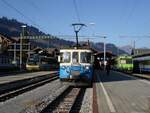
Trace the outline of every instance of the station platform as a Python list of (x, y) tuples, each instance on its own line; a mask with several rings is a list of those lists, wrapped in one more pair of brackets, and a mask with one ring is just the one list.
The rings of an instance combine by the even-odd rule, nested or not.
[(135, 74), (131, 74), (134, 76), (143, 78), (148, 79), (150, 79), (150, 74), (141, 74), (133, 73)]
[(41, 72), (36, 72), (26, 73), (12, 74), (10, 74), (6, 76), (0, 76), (0, 85), (12, 82), (21, 80), (28, 79), (40, 76), (42, 76), (50, 74), (58, 73), (58, 71), (39, 71)]
[(119, 72), (111, 71), (109, 75), (107, 75), (105, 71), (96, 70), (95, 73), (96, 79), (94, 83), (96, 87), (96, 96), (98, 113), (150, 113), (150, 81), (138, 78), (124, 73)]
[(25, 70), (21, 70), (15, 71), (17, 70), (13, 71), (9, 71), (5, 72), (7, 71), (1, 71), (0, 69), (0, 77), (5, 76), (9, 75), (7, 76), (12, 75), (19, 74), (28, 73), (30, 72)]

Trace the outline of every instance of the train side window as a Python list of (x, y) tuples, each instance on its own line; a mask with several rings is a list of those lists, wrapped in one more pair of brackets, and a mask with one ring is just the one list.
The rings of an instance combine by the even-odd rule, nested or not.
[(126, 60), (121, 59), (120, 62), (122, 64), (126, 64)]

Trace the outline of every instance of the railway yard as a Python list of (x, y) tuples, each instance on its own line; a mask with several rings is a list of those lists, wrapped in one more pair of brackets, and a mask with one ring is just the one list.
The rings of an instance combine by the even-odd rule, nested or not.
[(106, 72), (98, 70), (95, 70), (94, 75), (94, 81), (92, 87), (79, 87), (71, 86), (68, 84), (63, 84), (59, 81), (58, 76), (58, 72), (56, 71), (47, 72), (47, 71), (36, 72), (11, 75), (1, 76), (0, 80), (0, 113), (52, 113), (50, 112), (57, 113), (114, 113), (150, 113), (150, 90), (149, 88), (150, 84), (149, 80), (140, 78), (126, 74), (121, 72), (111, 71), (110, 75), (106, 75)]
[(150, 35), (149, 30), (150, 26), (149, 22), (150, 16), (147, 12), (150, 11), (150, 0), (118, 0), (114, 1), (108, 0), (62, 0), (58, 1), (52, 0), (0, 0), (1, 7), (0, 8), (0, 113), (150, 113)]

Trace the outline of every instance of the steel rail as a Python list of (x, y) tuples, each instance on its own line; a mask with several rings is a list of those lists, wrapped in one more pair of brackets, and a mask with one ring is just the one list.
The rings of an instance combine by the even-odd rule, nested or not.
[(80, 99), (78, 98), (82, 98), (84, 97), (85, 89), (85, 87), (83, 92), (83, 88), (70, 87), (69, 86), (66, 90), (57, 97), (56, 98), (56, 99), (49, 104), (41, 113), (70, 113), (74, 111), (77, 111), (75, 107), (77, 107), (78, 110), (80, 106), (77, 105), (77, 106), (74, 105), (79, 103), (80, 104), (83, 102), (80, 102), (84, 99)]
[(50, 82), (51, 81), (58, 79), (58, 75), (55, 75), (51, 77), (43, 80), (41, 80), (35, 83), (30, 84), (26, 86), (19, 88), (15, 90), (9, 91), (11, 92), (5, 93), (0, 95), (0, 102), (2, 102), (14, 97), (21, 94), (34, 89), (43, 85), (45, 85), (45, 84)]

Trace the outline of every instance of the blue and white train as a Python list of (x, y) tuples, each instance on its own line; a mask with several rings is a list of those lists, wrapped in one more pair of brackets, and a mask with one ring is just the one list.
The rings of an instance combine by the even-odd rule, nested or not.
[(58, 59), (60, 63), (60, 67), (59, 71), (60, 69), (59, 77), (61, 81), (71, 81), (71, 83), (78, 83), (90, 85), (92, 81), (93, 77), (93, 64), (94, 58), (92, 52), (92, 50), (90, 49), (61, 49), (60, 52), (60, 57), (59, 55)]

